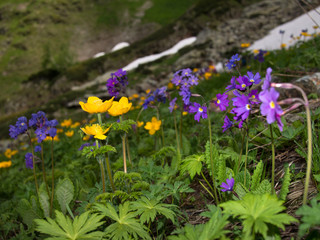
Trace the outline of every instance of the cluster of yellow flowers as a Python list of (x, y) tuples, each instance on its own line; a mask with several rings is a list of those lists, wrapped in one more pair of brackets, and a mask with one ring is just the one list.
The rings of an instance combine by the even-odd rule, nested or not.
[(0, 168), (7, 168), (11, 166), (12, 165), (12, 161), (11, 160), (12, 156), (13, 156), (19, 152), (16, 150), (11, 150), (9, 147), (4, 153), (5, 157), (9, 159), (9, 161), (4, 161), (0, 162)]
[(159, 120), (155, 117), (152, 117), (152, 118), (151, 122), (147, 122), (145, 126), (143, 127), (147, 130), (149, 130), (149, 134), (152, 135), (154, 135), (156, 131), (160, 130), (161, 122), (161, 120)]

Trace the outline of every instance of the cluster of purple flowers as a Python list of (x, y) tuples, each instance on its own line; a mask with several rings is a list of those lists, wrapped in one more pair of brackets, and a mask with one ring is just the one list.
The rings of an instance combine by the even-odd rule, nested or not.
[(146, 109), (150, 106), (155, 102), (164, 103), (166, 102), (167, 94), (167, 88), (165, 85), (164, 87), (158, 88), (154, 91), (149, 92), (142, 106), (145, 110)]
[(224, 123), (222, 127), (224, 132), (231, 127), (237, 123), (239, 128), (242, 128), (244, 121), (248, 118), (253, 106), (261, 103), (260, 108), (262, 116), (267, 116), (267, 120), (268, 124), (270, 124), (277, 121), (280, 130), (282, 131), (283, 125), (281, 121), (281, 116), (283, 112), (281, 108), (277, 103), (277, 101), (279, 94), (275, 89), (271, 87), (271, 75), (272, 69), (268, 67), (265, 80), (260, 93), (255, 89), (251, 90), (252, 86), (261, 82), (261, 78), (259, 73), (254, 74), (251, 72), (247, 72), (247, 75), (237, 77), (232, 77), (231, 84), (226, 87), (226, 91), (222, 94), (217, 94), (215, 104), (219, 107), (221, 111), (225, 111), (229, 105), (228, 95), (227, 92), (232, 91), (234, 97), (231, 99), (233, 107), (229, 113), (234, 114), (233, 122), (225, 115)]
[(111, 96), (117, 97), (119, 95), (120, 91), (124, 90), (125, 88), (128, 84), (127, 76), (127, 72), (122, 69), (120, 69), (115, 72), (116, 73), (111, 73), (111, 78), (108, 79), (106, 85), (108, 92)]
[(265, 59), (264, 58), (265, 54), (266, 56), (267, 51), (265, 51), (261, 49), (260, 49), (258, 53), (254, 56), (254, 59), (258, 60), (260, 63), (264, 62)]
[[(9, 132), (10, 137), (15, 139), (20, 135), (27, 133), (28, 129), (35, 129), (35, 133), (37, 138), (37, 142), (40, 143), (48, 136), (52, 137), (53, 138), (56, 136), (57, 132), (56, 126), (58, 125), (58, 121), (56, 120), (48, 120), (44, 112), (40, 111), (38, 113), (32, 114), (32, 115), (29, 121), (26, 117), (19, 117), (15, 125), (10, 125)], [(33, 164), (32, 159), (33, 158), (32, 153), (28, 153), (25, 155), (25, 159), (27, 168), (33, 168)], [(41, 147), (40, 146), (36, 146), (35, 148), (35, 152), (39, 152), (41, 151)]]
[(230, 70), (235, 67), (236, 67), (236, 62), (239, 62), (240, 60), (240, 58), (238, 54), (236, 54), (232, 56), (230, 60), (226, 63), (226, 67)]
[[(78, 150), (78, 151), (82, 151), (85, 147), (94, 146), (95, 147), (96, 146), (96, 142), (92, 143), (94, 144), (86, 143), (82, 144)], [(100, 145), (99, 143), (99, 147), (100, 149)]]
[[(201, 116), (203, 119), (207, 118), (207, 108), (206, 106), (202, 106), (198, 103), (194, 102), (190, 102), (190, 99), (192, 95), (190, 88), (193, 86), (198, 85), (199, 81), (197, 77), (193, 73), (188, 67), (187, 69), (182, 69), (177, 71), (174, 75), (173, 80), (172, 78), (172, 83), (178, 87), (179, 87), (179, 95), (182, 97), (183, 105), (184, 110), (190, 113), (196, 113), (194, 117), (195, 120), (199, 122)], [(175, 98), (170, 102), (169, 107), (171, 113), (174, 109), (176, 105), (177, 98)]]

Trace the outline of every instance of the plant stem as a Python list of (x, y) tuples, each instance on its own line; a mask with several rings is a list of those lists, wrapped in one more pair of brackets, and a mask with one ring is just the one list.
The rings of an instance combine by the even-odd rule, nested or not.
[(246, 186), (246, 175), (247, 177), (246, 173), (247, 165), (248, 149), (249, 135), (247, 131), (246, 149), (246, 153), (245, 162), (244, 177), (244, 186)]
[(274, 175), (275, 169), (275, 150), (273, 134), (272, 124), (269, 124), (271, 140), (272, 156), (272, 168), (271, 173), (272, 177), (271, 186), (272, 194), (275, 194), (274, 184), (274, 180), (275, 174)]
[(53, 143), (54, 141), (52, 137), (51, 146), (51, 155), (52, 171), (52, 186), (51, 195), (50, 210), (50, 217), (52, 214), (53, 201), (54, 195), (54, 164), (53, 149)]
[(176, 170), (180, 164), (181, 160), (180, 144), (179, 141), (177, 126), (176, 117), (176, 113), (174, 109), (173, 113), (174, 111), (174, 120), (175, 132), (176, 136), (177, 150), (177, 157)]
[[(105, 177), (103, 163), (101, 157), (102, 156), (98, 156), (98, 160), (100, 167), (101, 172), (101, 176), (103, 188), (103, 194), (105, 191)], [(94, 140), (96, 141), (96, 148), (99, 149), (99, 144), (98, 139)]]
[[(123, 157), (124, 169), (124, 173), (127, 173), (127, 169), (126, 158), (126, 147), (125, 140), (125, 136), (126, 135), (122, 136), (122, 143)], [(120, 122), (122, 122), (122, 117), (120, 114)]]
[(36, 191), (38, 196), (39, 190), (37, 180), (35, 167), (36, 167), (35, 163), (34, 152), (33, 146), (30, 134), (28, 133), (30, 132), (27, 132), (28, 138), (29, 136), (29, 140), (31, 147), (32, 154), (33, 168), (33, 172), (35, 183)]
[(109, 160), (108, 153), (105, 154), (106, 160), (105, 159), (106, 163), (106, 166), (109, 179), (111, 187), (113, 192), (115, 192), (115, 188), (112, 176), (112, 174)]
[(127, 134), (125, 134), (125, 138), (127, 151), (129, 163), (130, 163), (132, 168), (133, 165), (131, 159), (131, 157), (129, 145), (128, 138)]
[(182, 126), (183, 112), (183, 106), (181, 107), (180, 120), (180, 127), (179, 131), (180, 137), (180, 149), (182, 152), (183, 148), (182, 135)]
[(236, 171), (236, 176), (238, 174), (239, 170), (242, 157), (242, 153), (243, 149), (244, 139), (246, 135), (247, 134), (243, 134), (241, 143), (241, 147), (240, 151), (239, 158)]
[(41, 142), (41, 159), (42, 165), (43, 181), (45, 182), (46, 188), (48, 195), (49, 198), (50, 194), (46, 178), (46, 173), (44, 164), (43, 149), (43, 145)]
[(307, 100), (305, 105), (307, 118), (307, 123), (308, 141), (308, 153), (307, 168), (304, 193), (303, 200), (303, 202), (304, 206), (307, 202), (308, 192), (309, 183), (311, 174), (312, 158), (312, 136), (311, 119), (309, 105)]
[(204, 175), (202, 171), (201, 172), (200, 171), (201, 175), (205, 181), (212, 191), (214, 191), (214, 189), (213, 188)]
[(214, 189), (213, 190), (217, 205), (219, 204), (219, 201), (216, 190), (215, 182), (214, 165), (212, 153), (212, 137), (211, 124), (210, 117), (209, 108), (207, 108), (208, 123), (209, 133), (209, 137), (210, 153), (210, 161), (212, 174), (213, 186)]
[[(163, 124), (163, 120), (160, 127), (161, 131), (162, 148), (163, 146), (164, 148), (164, 139)], [(160, 120), (160, 114), (159, 110), (160, 102), (159, 104), (156, 108), (157, 114), (157, 119)]]

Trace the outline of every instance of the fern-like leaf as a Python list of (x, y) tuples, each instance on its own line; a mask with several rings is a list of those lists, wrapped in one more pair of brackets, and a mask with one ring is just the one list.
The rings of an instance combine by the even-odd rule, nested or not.
[(288, 224), (291, 222), (296, 222), (297, 220), (291, 216), (285, 213), (281, 213), (285, 208), (282, 204), (283, 202), (279, 200), (276, 196), (268, 194), (258, 195), (254, 195), (250, 193), (244, 196), (242, 200), (236, 201), (228, 201), (219, 205), (224, 208), (224, 213), (230, 214), (243, 220), (243, 229), (246, 239), (248, 239), (259, 233), (266, 239), (267, 238), (268, 224), (274, 225), (284, 230), (284, 224)]
[(253, 173), (252, 177), (251, 190), (256, 190), (256, 189), (258, 186), (260, 182), (263, 170), (263, 162), (261, 161), (257, 164), (256, 168)]
[(123, 121), (118, 123), (119, 122), (114, 122), (111, 127), (114, 130), (123, 131), (127, 133), (128, 133), (128, 131), (132, 129), (132, 125), (136, 124), (136, 122), (130, 119), (128, 119)]
[(89, 212), (86, 212), (79, 216), (76, 216), (73, 223), (69, 217), (65, 217), (61, 212), (55, 210), (56, 216), (56, 221), (48, 217), (47, 220), (40, 219), (36, 219), (35, 221), (37, 225), (36, 230), (42, 233), (47, 234), (53, 236), (45, 239), (50, 240), (83, 240), (87, 239), (96, 240), (101, 240), (103, 233), (99, 231), (93, 231), (104, 223), (100, 220), (104, 217), (96, 214), (89, 216)]
[(225, 181), (227, 177), (226, 172), (226, 159), (222, 157), (219, 157), (218, 162), (218, 169), (217, 180), (219, 184), (220, 184)]
[(291, 178), (290, 169), (288, 166), (285, 171), (285, 173), (282, 184), (280, 192), (278, 198), (279, 196), (279, 199), (284, 201), (285, 200), (287, 195), (289, 191), (290, 182)]
[(33, 228), (35, 224), (34, 224), (33, 220), (38, 219), (36, 218), (41, 218), (43, 217), (43, 213), (42, 212), (39, 208), (36, 202), (37, 202), (37, 200), (35, 196), (32, 196), (31, 199), (31, 205), (30, 202), (26, 199), (22, 199), (20, 200), (17, 208), (17, 212), (21, 215), (22, 218), (24, 223), (28, 226), (29, 229)]
[(191, 179), (193, 179), (196, 174), (200, 174), (200, 173), (202, 169), (202, 163), (204, 160), (204, 155), (191, 155), (182, 160), (181, 171), (183, 173), (189, 172)]
[(65, 178), (65, 179), (61, 181), (57, 184), (56, 191), (56, 197), (59, 203), (61, 210), (65, 215), (66, 211), (66, 207), (72, 200), (74, 196), (74, 187), (72, 182), (69, 178)]
[(39, 201), (41, 208), (43, 211), (45, 217), (49, 217), (50, 213), (50, 208), (49, 197), (47, 191), (45, 189), (45, 185), (43, 184), (42, 183), (39, 189)]
[(161, 160), (166, 157), (172, 157), (176, 155), (176, 148), (175, 148), (171, 146), (166, 146), (164, 147), (163, 147), (152, 156), (154, 160)]
[(263, 194), (267, 193), (271, 194), (271, 183), (266, 179), (264, 179), (254, 191), (251, 192), (254, 194)]
[(313, 227), (320, 226), (320, 202), (318, 202), (315, 198), (311, 200), (311, 206), (305, 205), (301, 206), (296, 212), (296, 214), (302, 216), (301, 221), (301, 223), (299, 227), (299, 235), (300, 237), (304, 236), (307, 232), (309, 230), (313, 228)]

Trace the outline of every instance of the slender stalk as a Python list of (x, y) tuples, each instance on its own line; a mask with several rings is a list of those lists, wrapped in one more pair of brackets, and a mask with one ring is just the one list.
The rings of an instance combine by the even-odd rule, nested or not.
[[(103, 188), (103, 194), (105, 191), (105, 177), (103, 164), (100, 156), (98, 156), (98, 160), (100, 167), (101, 172), (101, 176)], [(99, 143), (97, 138), (96, 141), (96, 148), (99, 149)]]
[(181, 107), (180, 116), (180, 127), (179, 131), (180, 137), (180, 146), (181, 152), (183, 148), (182, 135), (182, 126), (183, 112), (183, 107)]
[(274, 174), (275, 170), (275, 150), (273, 134), (272, 124), (269, 125), (270, 131), (271, 140), (272, 156), (272, 168), (271, 173), (272, 177), (271, 186), (272, 194), (275, 194), (274, 184), (275, 172)]
[(54, 164), (53, 149), (53, 143), (54, 141), (52, 137), (51, 146), (51, 157), (52, 173), (52, 184), (51, 188), (52, 186), (51, 194), (50, 209), (50, 215), (52, 215), (53, 200), (54, 198)]
[(312, 134), (311, 121), (310, 110), (308, 105), (308, 101), (307, 100), (305, 107), (306, 107), (307, 123), (308, 141), (308, 153), (307, 168), (305, 184), (303, 199), (303, 202), (304, 206), (307, 202), (308, 192), (309, 183), (311, 174), (312, 158)]
[(27, 134), (28, 135), (31, 148), (32, 154), (33, 168), (33, 172), (35, 183), (36, 191), (38, 196), (39, 190), (39, 189), (37, 181), (36, 172), (35, 167), (36, 167), (35, 163), (34, 152), (33, 145), (31, 139), (31, 137), (28, 131)]
[(246, 148), (246, 153), (245, 162), (244, 177), (244, 186), (246, 186), (246, 178), (247, 174), (246, 176), (247, 164), (248, 150), (248, 146), (249, 138), (248, 133), (247, 133)]
[[(161, 137), (162, 143), (162, 147), (164, 147), (164, 139), (163, 124), (163, 120), (162, 123), (160, 127), (161, 131)], [(159, 104), (156, 108), (157, 114), (157, 119), (160, 120), (160, 114), (159, 110), (160, 102)]]
[(131, 165), (132, 167), (133, 165), (131, 159), (131, 157), (129, 145), (128, 138), (127, 134), (125, 134), (125, 138), (126, 146), (127, 150), (126, 148), (129, 162)]
[(212, 137), (211, 124), (210, 117), (209, 108), (207, 108), (208, 123), (209, 133), (209, 137), (210, 153), (210, 161), (212, 174), (213, 186), (213, 190), (217, 205), (219, 204), (219, 200), (217, 194), (215, 183), (214, 165), (213, 159), (212, 146)]
[(214, 191), (214, 189), (213, 188), (204, 175), (202, 171), (201, 172), (200, 171), (201, 175), (205, 181), (212, 191)]
[(243, 134), (241, 143), (241, 147), (240, 151), (239, 158), (236, 171), (236, 176), (238, 174), (239, 170), (242, 157), (242, 153), (243, 149), (244, 139), (246, 135), (247, 134)]
[(200, 185), (206, 190), (213, 199), (216, 199), (209, 190), (205, 187), (201, 181), (199, 181)]
[(109, 158), (107, 152), (105, 155), (105, 159), (107, 171), (111, 187), (113, 192), (115, 192), (115, 188), (112, 175), (112, 171), (111, 170)]
[[(124, 169), (124, 173), (127, 173), (127, 169), (126, 158), (126, 147), (125, 140), (125, 136), (126, 135), (122, 136), (122, 145), (123, 155)], [(122, 122), (122, 117), (120, 114), (120, 122)]]
[(174, 120), (175, 132), (176, 136), (177, 150), (177, 159), (176, 170), (180, 164), (181, 160), (180, 144), (179, 141), (178, 132), (177, 128), (176, 115), (175, 110), (173, 111), (174, 113)]
[(43, 145), (41, 142), (41, 159), (42, 165), (43, 181), (45, 182), (46, 188), (48, 195), (49, 198), (50, 194), (48, 186), (46, 177), (46, 173), (44, 164), (43, 149)]

